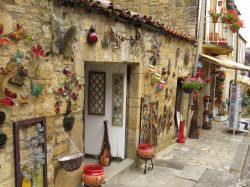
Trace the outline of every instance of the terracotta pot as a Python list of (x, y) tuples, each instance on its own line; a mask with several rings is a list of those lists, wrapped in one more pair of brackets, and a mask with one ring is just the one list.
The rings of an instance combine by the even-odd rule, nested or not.
[(218, 16), (212, 16), (212, 21), (213, 23), (217, 23), (219, 18)]
[(84, 184), (90, 186), (96, 187), (97, 186), (101, 186), (101, 185), (104, 181), (105, 176), (104, 175), (104, 170), (102, 166), (100, 165), (94, 164), (91, 164), (84, 166), (83, 179)]
[(154, 154), (154, 148), (152, 144), (139, 144), (138, 151), (140, 157), (143, 158), (152, 158)]

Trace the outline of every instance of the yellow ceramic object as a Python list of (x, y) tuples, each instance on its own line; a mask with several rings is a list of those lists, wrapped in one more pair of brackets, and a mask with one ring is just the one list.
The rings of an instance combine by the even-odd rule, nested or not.
[(31, 179), (30, 181), (26, 180), (26, 178), (24, 176), (22, 183), (22, 187), (32, 187)]

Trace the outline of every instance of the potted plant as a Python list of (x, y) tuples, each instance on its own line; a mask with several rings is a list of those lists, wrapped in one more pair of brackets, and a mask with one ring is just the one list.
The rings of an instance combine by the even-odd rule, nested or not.
[(192, 93), (194, 91), (198, 91), (204, 87), (206, 86), (206, 82), (203, 81), (200, 77), (196, 78), (197, 77), (191, 77), (193, 78), (186, 79), (183, 83), (182, 87), (184, 92), (187, 93)]
[(221, 18), (222, 14), (223, 13), (216, 13), (215, 11), (211, 10), (210, 9), (209, 14), (212, 18), (212, 22), (215, 23), (217, 23), (220, 16)]

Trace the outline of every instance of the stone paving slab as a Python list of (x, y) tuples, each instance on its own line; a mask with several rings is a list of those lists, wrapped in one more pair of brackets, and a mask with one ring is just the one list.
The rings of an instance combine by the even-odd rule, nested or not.
[(204, 174), (207, 170), (207, 168), (206, 167), (198, 166), (188, 166), (184, 167), (184, 168), (180, 174), (177, 174), (178, 177), (198, 182), (199, 180)]
[(208, 169), (204, 174), (199, 181), (195, 186), (196, 187), (234, 187), (236, 182), (236, 179), (231, 175), (221, 171), (219, 171)]
[(191, 187), (195, 186), (196, 182), (195, 181), (187, 180), (182, 178), (176, 177), (175, 177), (164, 187)]

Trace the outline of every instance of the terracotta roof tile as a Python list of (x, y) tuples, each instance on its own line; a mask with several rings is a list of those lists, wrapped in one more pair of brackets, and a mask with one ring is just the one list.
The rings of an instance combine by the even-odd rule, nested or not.
[(78, 7), (79, 6), (84, 7), (88, 9), (97, 9), (103, 11), (101, 12), (109, 13), (111, 9), (112, 14), (127, 20), (127, 21), (132, 22), (137, 25), (143, 25), (153, 27), (153, 28), (161, 30), (164, 34), (171, 35), (190, 42), (195, 43), (196, 41), (194, 37), (190, 35), (185, 34), (167, 26), (166, 26), (158, 21), (152, 20), (152, 17), (147, 15), (141, 16), (134, 12), (129, 11), (129, 10), (118, 5), (113, 5), (113, 3), (107, 0), (58, 0), (59, 4), (66, 6)]

